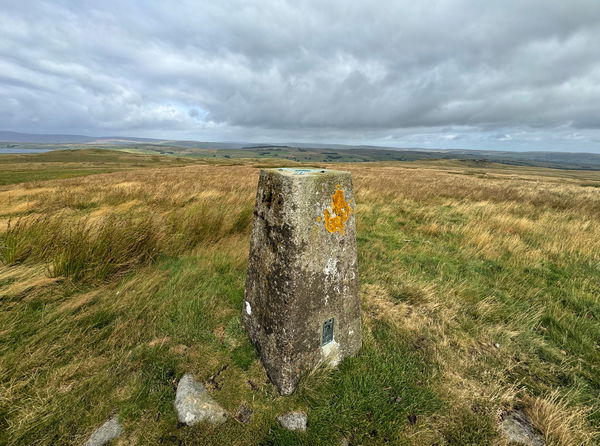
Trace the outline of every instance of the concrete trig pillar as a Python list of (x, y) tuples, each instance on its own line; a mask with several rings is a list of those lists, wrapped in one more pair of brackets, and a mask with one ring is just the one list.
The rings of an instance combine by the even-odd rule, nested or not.
[(332, 170), (283, 168), (261, 170), (254, 214), (243, 315), (243, 322), (272, 382), (283, 395), (291, 394), (302, 376), (322, 363), (336, 366), (342, 358), (356, 353), (361, 347), (361, 327), (356, 247), (355, 206), (350, 173)]

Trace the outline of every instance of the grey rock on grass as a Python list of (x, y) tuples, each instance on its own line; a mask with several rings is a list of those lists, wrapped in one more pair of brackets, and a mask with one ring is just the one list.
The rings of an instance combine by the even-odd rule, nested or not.
[(110, 419), (97, 429), (92, 434), (89, 439), (85, 442), (84, 446), (101, 446), (118, 437), (123, 433), (123, 427), (118, 421), (116, 416)]
[(278, 416), (277, 419), (281, 426), (291, 431), (297, 431), (304, 432), (307, 427), (307, 414), (303, 412), (292, 412), (282, 415)]
[(179, 421), (187, 425), (192, 425), (202, 421), (207, 421), (214, 424), (219, 424), (225, 422), (227, 418), (227, 413), (209, 394), (204, 386), (195, 380), (191, 374), (185, 374), (179, 382), (176, 393), (175, 406), (178, 416)]
[(537, 430), (533, 427), (529, 418), (522, 410), (516, 410), (505, 415), (500, 425), (500, 429), (509, 441), (515, 444), (519, 444), (529, 446), (545, 446), (545, 441)]

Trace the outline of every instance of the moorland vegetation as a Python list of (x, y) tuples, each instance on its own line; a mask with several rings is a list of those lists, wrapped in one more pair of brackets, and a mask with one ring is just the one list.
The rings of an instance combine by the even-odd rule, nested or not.
[[(524, 410), (550, 446), (594, 445), (600, 441), (600, 172), (556, 170), (453, 161), (390, 162), (333, 165), (353, 173), (356, 201), (364, 347), (358, 356), (345, 360), (336, 371), (318, 370), (304, 380), (292, 397), (281, 397), (269, 382), (240, 324), (253, 202), (259, 167), (282, 162), (265, 160), (179, 160), (129, 154), (102, 167), (97, 157), (77, 166), (69, 159), (52, 163), (53, 176), (32, 177), (5, 164), (0, 176), (13, 175), (0, 190), (0, 443), (8, 445), (81, 444), (93, 430), (116, 412), (125, 428), (127, 444), (195, 444), (234, 445), (337, 444), (342, 436), (357, 445), (506, 445), (498, 427), (502, 414), (517, 408)], [(223, 426), (179, 426), (173, 406), (176, 382), (187, 371), (207, 383), (212, 396), (232, 415)], [(307, 410), (310, 425), (306, 433), (285, 432), (276, 422), (276, 415), (293, 409)], [(234, 416), (242, 404), (253, 411), (250, 423), (237, 422)], [(65, 171), (78, 172), (73, 178), (62, 178)]]

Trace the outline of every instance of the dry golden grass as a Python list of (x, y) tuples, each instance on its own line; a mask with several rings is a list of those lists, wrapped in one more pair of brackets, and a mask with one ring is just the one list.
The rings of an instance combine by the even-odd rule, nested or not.
[(527, 412), (534, 425), (544, 433), (547, 446), (560, 446), (567, 445), (590, 446), (597, 444), (595, 440), (598, 432), (591, 432), (585, 421), (590, 412), (590, 408), (580, 407), (573, 407), (566, 402), (560, 395), (558, 391), (554, 391), (543, 397), (528, 397), (524, 400), (527, 406)]
[[(580, 282), (598, 291), (600, 283), (600, 200), (598, 188), (581, 186), (591, 178), (598, 178), (598, 173), (585, 173), (578, 181), (576, 173), (561, 173), (567, 178), (547, 177), (548, 173), (491, 178), (487, 175), (458, 175), (454, 172), (437, 171), (433, 168), (400, 169), (396, 167), (373, 168), (360, 166), (352, 169), (362, 213), (375, 212), (370, 224), (392, 230), (391, 218), (407, 224), (417, 222), (415, 231), (427, 239), (457, 235), (462, 241), (461, 249), (475, 256), (512, 265), (530, 266), (549, 261), (567, 265), (576, 257), (596, 264), (596, 276)], [(518, 382), (512, 382), (512, 371), (520, 366), (521, 359), (512, 352), (501, 352), (506, 347), (491, 341), (495, 339), (516, 339), (539, 322), (543, 310), (534, 306), (528, 313), (515, 314), (511, 324), (479, 325), (476, 338), (461, 332), (460, 311), (466, 311), (459, 279), (449, 294), (443, 294), (439, 284), (417, 283), (401, 271), (394, 271), (403, 287), (421, 289), (416, 299), (410, 298), (415, 292), (400, 291), (401, 301), (389, 296), (398, 290), (377, 285), (363, 285), (364, 310), (370, 320), (384, 320), (404, 330), (432, 339), (431, 348), (441, 367), (443, 390), (458, 407), (489, 406), (487, 411), (498, 419), (501, 413), (517, 401), (524, 402), (536, 427), (543, 433), (549, 445), (593, 444), (595, 436), (586, 419), (591, 409), (586, 406), (559, 404), (555, 391), (544, 397), (530, 397)], [(450, 422), (453, 416), (451, 411), (447, 416), (434, 416), (429, 420), (430, 428), (415, 433), (415, 444), (440, 441), (431, 426), (441, 426)], [(498, 311), (498, 303), (484, 297), (472, 309), (478, 319)], [(494, 356), (502, 357), (496, 368), (481, 366)], [(600, 303), (600, 295), (592, 296), (596, 306)], [(453, 215), (448, 218), (441, 210), (449, 210)], [(494, 444), (506, 444), (505, 440), (498, 438)], [(407, 219), (398, 211), (411, 213)], [(406, 244), (423, 243), (405, 239)]]
[[(598, 404), (588, 392), (597, 388), (597, 333), (600, 281), (600, 188), (585, 186), (600, 179), (600, 173), (510, 168), (473, 169), (449, 162), (351, 164), (334, 167), (352, 171), (356, 193), (366, 351), (386, 354), (396, 341), (386, 341), (380, 333), (383, 325), (423, 358), (432, 377), (426, 384), (445, 405), (425, 413), (417, 424), (400, 419), (398, 427), (385, 428), (410, 444), (506, 444), (493, 428), (503, 411), (521, 403), (552, 446), (593, 445)], [(257, 444), (274, 433), (269, 416), (295, 402), (303, 404), (335, 395), (315, 396), (332, 379), (317, 374), (306, 382), (306, 399), (286, 400), (271, 394), (260, 364), (243, 356), (247, 343), (239, 327), (237, 301), (247, 255), (247, 238), (258, 172), (252, 161), (241, 160), (239, 165), (201, 165), (137, 170), (1, 187), (0, 192), (0, 241), (5, 265), (0, 267), (0, 298), (6, 309), (20, 316), (0, 330), (5, 338), (29, 324), (14, 349), (27, 353), (21, 364), (10, 359), (17, 371), (1, 368), (2, 400), (13, 405), (5, 426), (22, 445), (31, 433), (27, 423), (37, 423), (43, 431), (57, 425), (78, 442), (105, 416), (110, 404), (92, 410), (81, 428), (66, 427), (52, 419), (60, 395), (91, 395), (90, 382), (95, 382), (113, 405), (121, 404), (137, 417), (127, 418), (129, 444), (147, 444), (171, 434), (167, 421), (153, 419), (153, 413), (132, 389), (154, 389), (159, 384), (134, 371), (140, 354), (156, 355), (159, 350), (180, 368), (191, 367), (199, 376), (208, 376), (235, 355), (242, 368), (232, 366), (222, 373), (227, 385), (219, 395), (229, 411), (234, 411), (241, 400), (264, 412), (250, 429), (239, 425), (228, 434), (206, 433), (205, 444)], [(16, 310), (29, 304), (37, 317), (47, 316), (54, 341), (45, 342), (44, 330)], [(122, 380), (116, 388), (109, 371), (116, 367)], [(367, 444), (379, 444), (378, 440), (352, 433)], [(59, 358), (50, 369), (44, 365), (44, 357)], [(92, 341), (94, 330), (103, 336), (97, 345)], [(194, 318), (193, 313), (211, 314), (209, 318)], [(465, 440), (461, 431), (475, 432)], [(193, 274), (196, 268), (202, 268), (202, 277)], [(102, 380), (93, 376), (103, 370)], [(69, 345), (81, 346), (74, 353)]]

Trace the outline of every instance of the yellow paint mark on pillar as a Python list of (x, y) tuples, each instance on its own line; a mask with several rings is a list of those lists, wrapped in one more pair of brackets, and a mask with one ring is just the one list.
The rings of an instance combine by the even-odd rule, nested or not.
[(339, 232), (343, 234), (344, 232), (346, 222), (351, 215), (352, 209), (348, 202), (345, 201), (344, 193), (339, 184), (338, 183), (336, 190), (332, 196), (331, 212), (328, 208), (324, 210), (324, 223), (325, 227), (330, 233)]

